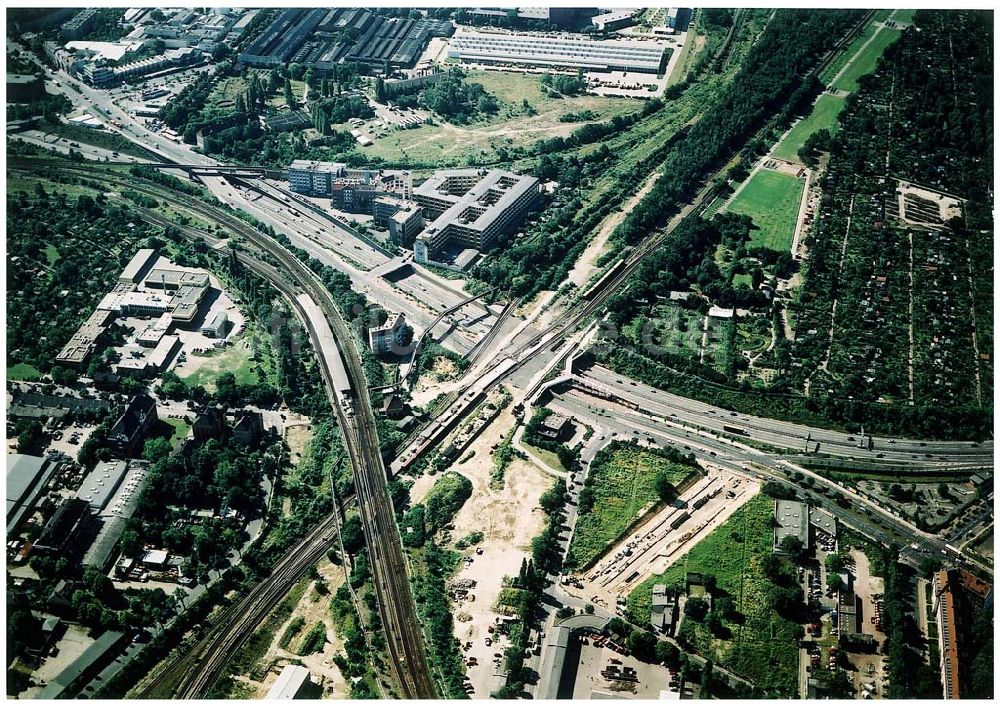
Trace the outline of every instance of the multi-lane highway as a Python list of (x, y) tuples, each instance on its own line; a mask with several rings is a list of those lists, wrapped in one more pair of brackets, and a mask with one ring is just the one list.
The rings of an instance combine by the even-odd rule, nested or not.
[(880, 437), (872, 439), (870, 450), (867, 436), (845, 433), (739, 413), (722, 409), (656, 389), (601, 366), (594, 366), (579, 375), (579, 380), (585, 387), (628, 402), (640, 409), (661, 417), (674, 419), (686, 426), (699, 428), (796, 452), (818, 453), (877, 463), (906, 463), (914, 467), (945, 468), (950, 465), (975, 466), (993, 466), (993, 442), (913, 440)]

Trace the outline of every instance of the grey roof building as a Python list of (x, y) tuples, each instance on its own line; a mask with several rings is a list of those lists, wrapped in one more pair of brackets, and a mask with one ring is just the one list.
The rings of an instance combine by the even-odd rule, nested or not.
[(33, 510), (38, 498), (55, 471), (59, 468), (59, 464), (50, 458), (46, 458), (20, 454), (7, 454), (6, 487), (7, 513), (7, 533), (9, 537), (17, 530), (25, 519)]
[(773, 546), (774, 552), (781, 552), (781, 542), (787, 537), (796, 537), (802, 542), (803, 548), (807, 548), (809, 543), (809, 505), (801, 502), (785, 500), (775, 500), (774, 514), (776, 525), (774, 532)]
[(126, 641), (126, 635), (117, 631), (107, 631), (92, 644), (84, 650), (82, 654), (53, 679), (37, 697), (41, 699), (73, 698), (101, 669), (109, 663)]

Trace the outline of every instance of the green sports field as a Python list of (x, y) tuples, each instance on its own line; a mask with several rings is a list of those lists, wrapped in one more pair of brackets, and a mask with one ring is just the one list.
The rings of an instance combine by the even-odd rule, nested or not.
[(821, 129), (828, 129), (831, 135), (835, 133), (838, 125), (837, 120), (846, 100), (841, 97), (823, 93), (817, 100), (810, 114), (796, 124), (792, 128), (772, 153), (774, 157), (796, 163), (800, 162), (798, 152), (813, 133)]
[(751, 230), (751, 245), (761, 246), (778, 251), (789, 251), (793, 240), (795, 226), (805, 181), (789, 174), (763, 169), (757, 172), (727, 207), (728, 211), (749, 215), (757, 228)]

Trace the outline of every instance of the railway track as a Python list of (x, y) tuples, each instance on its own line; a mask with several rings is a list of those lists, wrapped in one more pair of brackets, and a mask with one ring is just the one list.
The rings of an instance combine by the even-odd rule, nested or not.
[[(316, 275), (285, 248), (257, 231), (253, 226), (219, 208), (188, 198), (181, 205), (187, 210), (221, 224), (276, 261), (296, 286), (313, 298), (341, 346), (340, 351), (353, 393), (353, 401), (341, 401), (332, 384), (331, 363), (326, 359), (313, 322), (305, 318), (341, 428), (353, 469), (355, 490), (372, 567), (372, 572), (393, 680), (404, 698), (433, 698), (436, 692), (424, 650), (422, 632), (409, 584), (407, 568), (395, 515), (386, 487), (387, 476), (381, 456), (366, 380), (349, 328), (340, 315), (328, 291)], [(205, 636), (173, 671), (182, 673), (176, 693), (181, 698), (203, 697), (218, 679), (228, 659), (255, 628), (256, 608), (273, 607), (282, 587), (286, 588), (321, 556), (335, 538), (329, 532), (336, 519), (328, 518), (307, 536), (303, 543), (325, 545), (322, 549), (310, 544), (293, 560), (287, 558), (273, 571), (280, 581), (251, 594), (232, 610), (240, 617), (229, 626)], [(158, 199), (176, 201), (178, 197), (167, 188), (153, 187), (104, 173), (97, 175), (112, 183)], [(95, 179), (94, 169), (53, 164), (57, 169)], [(264, 274), (278, 289), (289, 290), (282, 277)], [(169, 669), (157, 684), (164, 685), (174, 677)], [(26, 168), (32, 161), (21, 160), (10, 169)]]

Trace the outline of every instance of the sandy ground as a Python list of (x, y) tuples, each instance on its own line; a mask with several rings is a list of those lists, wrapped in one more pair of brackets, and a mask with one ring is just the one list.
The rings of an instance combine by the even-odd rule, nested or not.
[[(473, 485), (472, 495), (455, 517), (452, 538), (456, 541), (476, 530), (482, 532), (485, 539), (477, 546), (483, 550), (482, 556), (476, 553), (477, 547), (471, 547), (464, 553), (470, 560), (455, 574), (455, 578), (475, 581), (475, 587), (469, 591), (476, 598), (455, 603), (455, 635), (463, 643), (470, 641), (474, 644), (465, 656), (476, 657), (479, 665), (469, 668), (469, 677), (475, 689), (473, 698), (488, 698), (489, 685), (493, 672), (494, 653), (503, 651), (504, 645), (495, 643), (488, 648), (483, 641), (496, 615), (494, 607), (505, 576), (516, 575), (524, 558), (530, 554), (530, 541), (543, 528), (544, 516), (537, 504), (540, 496), (552, 483), (551, 478), (526, 461), (515, 459), (506, 469), (503, 489), (498, 491), (490, 489), (490, 477), (494, 467), (489, 448), (499, 442), (516, 422), (509, 406), (467, 448), (475, 453), (470, 459), (451, 468), (470, 479)], [(411, 491), (411, 500), (419, 503), (437, 478), (426, 475), (417, 479)], [(470, 618), (459, 622), (459, 616)]]
[(567, 276), (568, 280), (578, 287), (583, 286), (596, 270), (596, 262), (604, 252), (608, 240), (612, 234), (639, 201), (646, 196), (662, 173), (656, 173), (649, 176), (638, 192), (629, 199), (620, 211), (614, 212), (606, 217), (595, 237), (590, 242)]
[(444, 357), (440, 357), (434, 361), (432, 369), (421, 373), (411, 392), (411, 405), (423, 407), (427, 405), (438, 396), (444, 393), (448, 393), (460, 387), (460, 381), (457, 376), (457, 369), (454, 362)]
[[(329, 587), (330, 594), (320, 595), (314, 600), (314, 583), (307, 589), (287, 622), (280, 627), (261, 663), (272, 664), (271, 669), (262, 682), (251, 681), (246, 677), (240, 677), (255, 688), (255, 698), (263, 698), (271, 688), (283, 668), (294, 659), (299, 661), (309, 669), (313, 681), (324, 684), (323, 698), (347, 699), (350, 694), (350, 689), (340, 670), (331, 658), (343, 649), (343, 640), (336, 635), (329, 609), (331, 597), (345, 581), (343, 569), (334, 565), (324, 557), (316, 568)], [(327, 643), (322, 651), (308, 656), (300, 656), (279, 646), (279, 642), (288, 624), (298, 615), (306, 619), (302, 629), (289, 645), (291, 649), (295, 649), (312, 626), (319, 621), (323, 621), (327, 628)]]
[(66, 630), (64, 636), (55, 644), (59, 653), (55, 656), (50, 656), (32, 675), (32, 681), (34, 685), (19, 695), (18, 699), (35, 698), (47, 684), (57, 676), (83, 653), (95, 640), (88, 636), (86, 628), (75, 624), (66, 624)]
[[(289, 447), (290, 453), (290, 460), (293, 465), (298, 464), (304, 454), (314, 434), (308, 418), (303, 417), (301, 421), (297, 420), (298, 416), (289, 412), (285, 414), (290, 418), (285, 427), (285, 439)], [(291, 416), (296, 416), (294, 421)]]
[[(871, 575), (869, 561), (862, 551), (852, 548), (850, 555), (855, 565), (854, 590), (860, 601), (862, 617), (861, 632), (873, 636), (878, 646), (882, 646), (886, 635), (874, 628), (874, 606), (872, 595), (882, 595), (884, 591), (884, 579)], [(862, 685), (869, 682), (875, 684), (878, 693), (883, 688), (881, 680), (883, 659), (881, 655), (856, 654), (850, 653), (847, 658), (858, 669), (857, 673), (852, 674), (859, 697)]]

